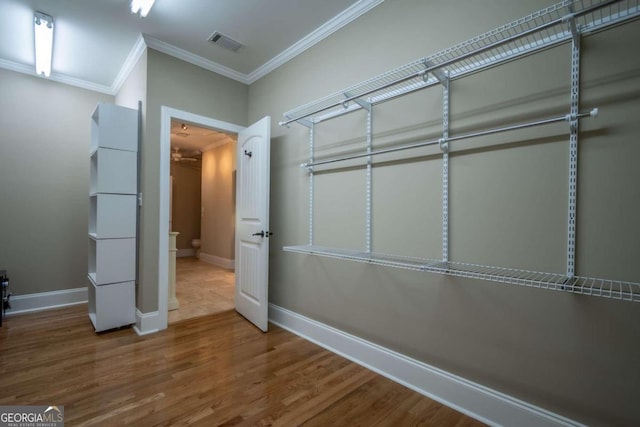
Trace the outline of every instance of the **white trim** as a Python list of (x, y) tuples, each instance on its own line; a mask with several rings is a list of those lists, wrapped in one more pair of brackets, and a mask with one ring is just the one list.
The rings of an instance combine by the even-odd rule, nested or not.
[(176, 258), (191, 257), (195, 257), (195, 249), (191, 248), (186, 248), (188, 249), (177, 249), (176, 254)]
[(106, 94), (113, 95), (112, 91), (110, 86), (99, 84), (53, 72), (51, 74), (48, 78), (40, 76), (35, 73), (35, 67), (30, 65), (22, 64), (7, 60), (0, 59), (0, 68), (28, 75), (39, 78), (73, 86), (84, 89)]
[(136, 323), (133, 327), (136, 333), (140, 336), (149, 334), (157, 332), (161, 330), (160, 325), (160, 316), (158, 311), (146, 313), (142, 313), (139, 309), (136, 309)]
[(11, 309), (5, 312), (8, 316), (18, 314), (38, 311), (75, 305), (88, 302), (88, 287), (80, 287), (82, 288), (69, 289), (49, 292), (20, 295), (15, 295), (10, 298)]
[(204, 262), (213, 265), (218, 266), (222, 268), (233, 270), (235, 269), (235, 259), (228, 259), (200, 252), (199, 259)]
[(225, 66), (199, 56), (180, 48), (159, 40), (147, 35), (144, 35), (144, 39), (148, 47), (149, 47), (166, 54), (192, 64), (240, 82), (244, 84), (249, 84), (252, 83), (248, 80), (247, 75)]
[(271, 303), (269, 309), (269, 320), (275, 324), (344, 357), (430, 398), (489, 425), (546, 426), (582, 426), (577, 422), (463, 378), (440, 369), (311, 319)]
[[(251, 84), (305, 51), (370, 10), (382, 3), (385, 0), (360, 0), (310, 33), (306, 36), (248, 74), (242, 73), (231, 68), (207, 59), (147, 35), (140, 35), (115, 78), (110, 86), (96, 83), (56, 73), (52, 73), (48, 80), (54, 81), (65, 84), (110, 95), (116, 95), (146, 48), (150, 47), (161, 52), (208, 70), (248, 85)], [(9, 70), (42, 78), (35, 73), (35, 66), (17, 63), (9, 60), (0, 59), (0, 67)]]
[(359, 0), (351, 6), (304, 37), (247, 75), (246, 78), (249, 84), (253, 83), (313, 46), (383, 2), (385, 0)]
[(111, 86), (111, 91), (113, 95), (117, 94), (126, 80), (137, 64), (147, 47), (144, 39), (142, 35), (140, 35), (130, 52), (113, 82)]
[(248, 74), (245, 74), (213, 61), (207, 59), (147, 35), (143, 36), (147, 46), (166, 54), (248, 85), (253, 83), (342, 28), (383, 2), (385, 0), (360, 0), (322, 25), (280, 53)]
[(168, 320), (168, 274), (169, 268), (168, 264), (169, 236), (169, 190), (170, 168), (170, 145), (171, 109), (161, 105), (161, 125), (160, 164), (159, 173), (160, 177), (159, 188), (159, 214), (158, 249), (158, 300), (159, 324), (159, 330), (167, 329)]
[(159, 194), (159, 211), (158, 274), (158, 309), (159, 315), (158, 330), (166, 329), (168, 324), (168, 247), (169, 225), (169, 187), (171, 123), (172, 118), (186, 121), (201, 126), (228, 132), (238, 133), (245, 127), (165, 106), (161, 106), (160, 153)]

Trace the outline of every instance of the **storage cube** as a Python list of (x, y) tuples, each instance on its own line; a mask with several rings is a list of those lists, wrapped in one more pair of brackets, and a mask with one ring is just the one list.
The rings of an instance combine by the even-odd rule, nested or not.
[(94, 283), (99, 286), (111, 283), (115, 283), (135, 280), (135, 271), (136, 238), (116, 239), (97, 239), (89, 238), (89, 275)]
[(133, 109), (106, 103), (99, 103), (92, 115), (92, 126), (90, 152), (96, 151), (98, 147), (132, 151), (138, 151), (138, 111)]
[(90, 280), (88, 300), (89, 300), (89, 316), (97, 333), (103, 331), (129, 325), (135, 323), (135, 282), (125, 282), (99, 286)]
[(89, 234), (93, 237), (98, 239), (107, 238), (127, 238), (136, 236), (136, 209), (137, 195), (107, 194), (94, 194), (90, 198)]
[(103, 193), (128, 194), (137, 194), (137, 153), (135, 152), (104, 148), (99, 148), (91, 155), (90, 162), (90, 194)]

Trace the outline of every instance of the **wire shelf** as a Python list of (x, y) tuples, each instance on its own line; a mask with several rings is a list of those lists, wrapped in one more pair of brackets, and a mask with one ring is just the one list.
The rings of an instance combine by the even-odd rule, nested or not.
[(421, 258), (376, 253), (311, 245), (301, 245), (297, 246), (284, 246), (284, 251), (313, 255), (410, 270), (435, 273), (459, 277), (484, 280), (514, 285), (561, 291), (633, 302), (640, 302), (640, 283), (576, 276), (569, 278), (561, 274), (481, 265)]
[(583, 35), (638, 17), (640, 13), (640, 0), (565, 0), (558, 3), (429, 56), (420, 59), (320, 99), (301, 106), (284, 113), (286, 119), (279, 124), (284, 125), (307, 118), (315, 124), (362, 108), (355, 100), (375, 104), (440, 83), (438, 76), (446, 75), (452, 80), (522, 56), (572, 40), (572, 22), (579, 33)]

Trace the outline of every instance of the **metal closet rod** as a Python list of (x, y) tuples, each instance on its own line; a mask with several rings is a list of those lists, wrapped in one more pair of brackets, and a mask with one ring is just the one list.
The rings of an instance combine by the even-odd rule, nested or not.
[(451, 137), (398, 146), (384, 149), (375, 150), (368, 153), (356, 154), (301, 164), (301, 168), (306, 168), (338, 162), (366, 157), (393, 152), (439, 144), (441, 145), (449, 142), (514, 130), (554, 123), (564, 121), (573, 121), (582, 118), (598, 116), (598, 108), (593, 108), (590, 112), (580, 113), (575, 116), (569, 114), (540, 120), (536, 121), (517, 124), (469, 133)]
[(483, 52), (513, 41), (552, 26), (566, 22), (570, 19), (582, 16), (615, 3), (620, 0), (609, 0), (609, 1), (593, 6), (587, 8), (575, 13), (570, 13), (565, 16), (503, 39), (489, 44), (485, 46), (435, 65), (428, 66), (424, 69), (409, 76), (404, 77), (365, 92), (356, 96), (345, 97), (344, 99), (300, 116), (279, 122), (279, 126), (287, 126), (291, 123), (330, 109), (337, 107), (379, 91), (416, 78), (425, 76), (430, 72), (474, 56)]

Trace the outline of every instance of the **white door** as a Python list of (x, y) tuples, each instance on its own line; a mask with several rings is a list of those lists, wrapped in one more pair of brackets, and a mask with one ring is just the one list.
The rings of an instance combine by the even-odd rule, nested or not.
[(237, 146), (236, 207), (235, 269), (235, 307), (238, 312), (266, 333), (268, 327), (268, 266), (269, 244), (269, 189), (270, 167), (270, 117), (267, 116), (239, 133)]

